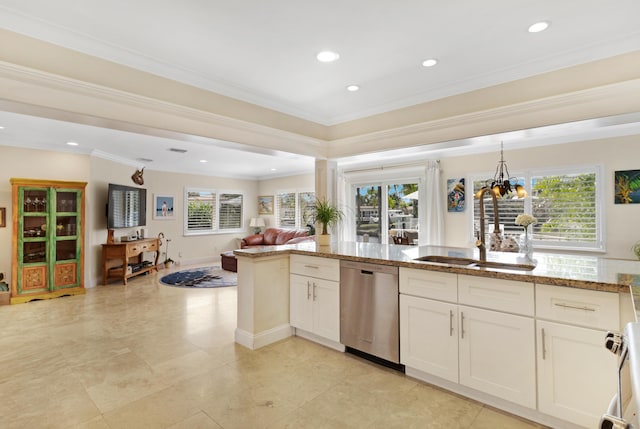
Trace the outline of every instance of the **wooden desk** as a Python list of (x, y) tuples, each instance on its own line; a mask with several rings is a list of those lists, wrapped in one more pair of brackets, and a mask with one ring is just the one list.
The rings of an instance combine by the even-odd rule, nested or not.
[[(157, 267), (160, 251), (160, 240), (157, 238), (148, 238), (128, 242), (110, 243), (102, 244), (103, 283), (105, 286), (110, 278), (120, 278), (125, 286), (128, 278), (155, 270), (157, 271)], [(154, 261), (151, 265), (145, 266), (134, 272), (128, 272), (127, 267), (131, 264), (142, 264), (144, 260), (144, 252), (155, 252), (155, 257)]]

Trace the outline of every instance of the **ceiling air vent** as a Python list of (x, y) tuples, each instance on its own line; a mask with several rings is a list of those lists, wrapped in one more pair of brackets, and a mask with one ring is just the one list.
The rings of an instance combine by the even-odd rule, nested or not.
[(154, 161), (151, 159), (140, 157), (135, 159), (138, 161), (143, 162), (149, 163)]
[(180, 153), (185, 153), (188, 151), (184, 149), (175, 148), (171, 148), (168, 150), (173, 152)]

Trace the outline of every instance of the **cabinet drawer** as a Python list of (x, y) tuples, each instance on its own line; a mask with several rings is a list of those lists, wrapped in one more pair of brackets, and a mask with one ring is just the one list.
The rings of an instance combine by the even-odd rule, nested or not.
[(127, 256), (130, 257), (139, 255), (143, 250), (142, 251), (142, 246), (138, 243), (139, 244), (132, 245), (128, 245), (127, 248)]
[(310, 256), (302, 255), (290, 255), (290, 273), (295, 274), (335, 281), (340, 281), (340, 264), (338, 259), (334, 259)]
[(157, 243), (155, 242), (150, 242), (152, 243), (147, 243), (142, 245), (142, 248), (144, 252), (153, 252), (157, 251)]
[(601, 329), (619, 330), (619, 298), (617, 293), (604, 292), (541, 284), (536, 284), (536, 307), (537, 317), (545, 319)]
[(462, 275), (458, 275), (458, 289), (459, 303), (479, 307), (498, 310), (506, 312), (530, 316), (534, 316), (534, 284), (525, 282)]
[(458, 295), (457, 282), (457, 274), (405, 268), (401, 267), (399, 271), (399, 287), (400, 293), (415, 296), (453, 302), (457, 302)]

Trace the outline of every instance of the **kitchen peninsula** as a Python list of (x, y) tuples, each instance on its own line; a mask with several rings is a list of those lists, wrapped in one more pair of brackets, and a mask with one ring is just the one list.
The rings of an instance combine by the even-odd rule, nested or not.
[[(351, 261), (398, 267), (400, 304), (400, 357), (408, 375), (552, 427), (595, 427), (615, 391), (617, 357), (604, 348), (604, 337), (607, 331), (618, 331), (635, 318), (632, 295), (640, 285), (640, 262), (607, 259), (594, 256), (544, 253), (533, 253), (534, 270), (525, 268), (532, 261), (516, 253), (488, 252), (486, 264), (478, 264), (478, 251), (474, 249), (432, 246), (405, 246), (350, 242), (316, 249), (315, 243), (309, 242), (303, 244), (235, 250), (238, 261), (238, 320), (235, 341), (253, 350), (292, 335), (299, 335), (338, 350), (345, 350), (335, 333), (335, 324), (340, 325), (340, 308), (331, 295), (331, 289), (316, 287), (326, 285), (339, 289), (339, 261)], [(316, 321), (307, 325), (297, 321), (297, 315), (307, 313)], [(305, 299), (313, 306), (300, 308)]]

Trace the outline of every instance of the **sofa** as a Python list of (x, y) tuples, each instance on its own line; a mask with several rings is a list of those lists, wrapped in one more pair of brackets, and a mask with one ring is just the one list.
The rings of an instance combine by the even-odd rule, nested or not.
[(269, 227), (265, 229), (264, 233), (251, 235), (246, 237), (241, 240), (240, 247), (244, 248), (262, 246), (266, 246), (290, 244), (295, 244), (300, 242), (314, 240), (314, 236), (309, 236), (309, 231), (306, 229), (286, 229)]

